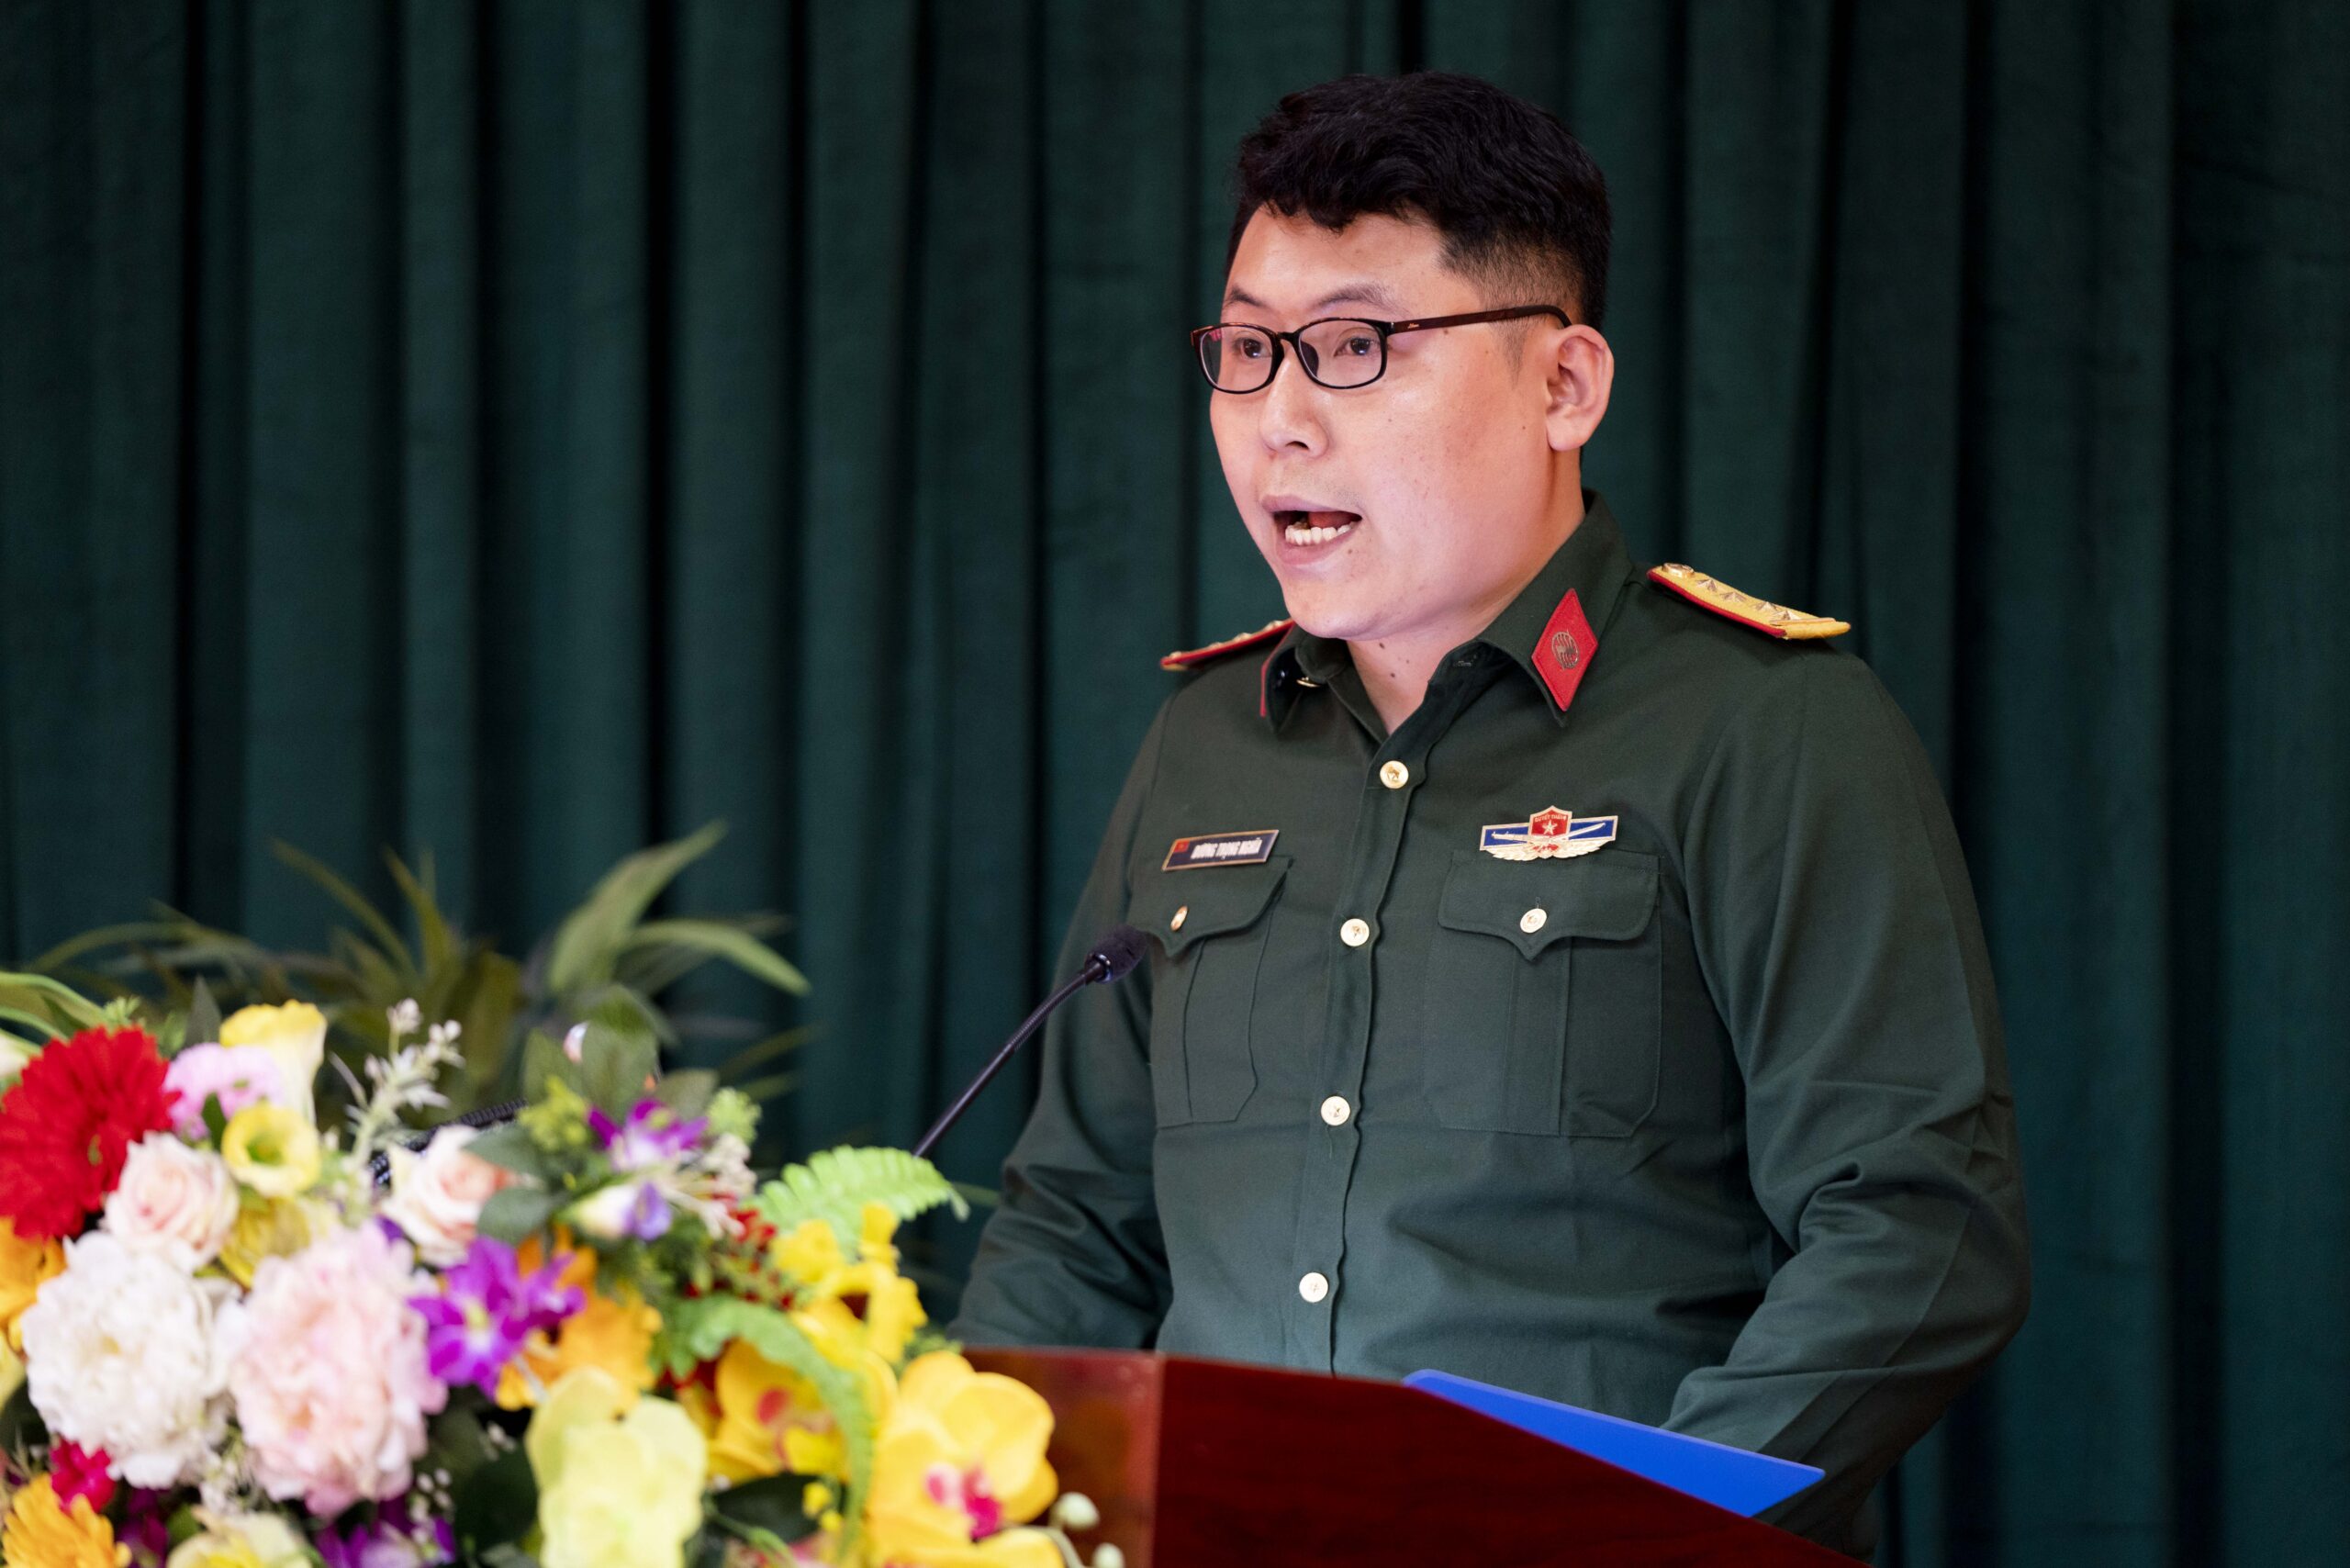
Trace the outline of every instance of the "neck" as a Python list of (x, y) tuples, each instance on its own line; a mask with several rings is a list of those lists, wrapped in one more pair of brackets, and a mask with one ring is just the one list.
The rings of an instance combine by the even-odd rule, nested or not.
[(1522, 569), (1488, 597), (1455, 608), (1419, 626), (1380, 638), (1348, 643), (1353, 664), (1370, 699), (1391, 735), (1420, 707), (1434, 672), (1447, 653), (1479, 635), (1524, 588), (1583, 521), (1584, 511), (1579, 482), (1572, 477)]

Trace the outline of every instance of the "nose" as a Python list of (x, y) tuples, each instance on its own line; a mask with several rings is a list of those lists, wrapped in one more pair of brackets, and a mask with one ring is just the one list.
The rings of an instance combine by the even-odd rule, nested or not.
[(1294, 345), (1288, 345), (1269, 386), (1259, 394), (1259, 436), (1269, 450), (1298, 449), (1309, 453), (1319, 452), (1327, 437), (1320, 418), (1320, 389), (1298, 364)]

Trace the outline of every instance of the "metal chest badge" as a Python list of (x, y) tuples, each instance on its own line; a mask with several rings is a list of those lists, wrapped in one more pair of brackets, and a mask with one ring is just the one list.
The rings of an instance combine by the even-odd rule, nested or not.
[(1481, 830), (1480, 849), (1499, 858), (1516, 861), (1578, 857), (1595, 852), (1617, 837), (1618, 818), (1614, 815), (1580, 818), (1554, 806), (1534, 813), (1528, 822), (1488, 825)]

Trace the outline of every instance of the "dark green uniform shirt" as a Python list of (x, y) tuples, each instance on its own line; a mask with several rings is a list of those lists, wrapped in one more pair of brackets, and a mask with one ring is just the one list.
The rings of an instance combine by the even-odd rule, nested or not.
[[(1828, 1478), (1764, 1518), (1858, 1556), (1874, 1548), (1867, 1490), (2019, 1327), (2028, 1293), (2017, 1141), (1991, 976), (1959, 844), (1916, 735), (1865, 664), (1825, 642), (1780, 642), (1646, 581), (1595, 495), (1582, 525), (1488, 631), (1442, 661), (1418, 710), (1389, 735), (1340, 644), (1299, 633), (1210, 663), (1163, 705), (1126, 781), (1072, 925), (1072, 949), (1122, 920), (1156, 937), (1147, 969), (1082, 994), (1046, 1032), (1039, 1102), (1010, 1158), (954, 1333), (971, 1341), (1136, 1347), (1384, 1378), (1437, 1368), (1823, 1467)], [(1483, 851), (1481, 831), (1549, 810), (1616, 820), (1613, 841), (1574, 857), (1511, 860)], [(1164, 869), (1177, 839), (1270, 833), (1270, 854)]]

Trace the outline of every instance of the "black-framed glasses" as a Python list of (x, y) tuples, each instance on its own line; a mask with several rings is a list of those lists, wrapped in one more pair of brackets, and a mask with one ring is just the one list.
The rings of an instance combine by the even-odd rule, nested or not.
[(1574, 324), (1564, 310), (1550, 305), (1528, 305), (1432, 318), (1391, 321), (1354, 318), (1321, 319), (1285, 333), (1241, 323), (1218, 323), (1192, 330), (1191, 336), (1202, 372), (1216, 391), (1248, 394), (1270, 385), (1281, 364), (1284, 342), (1292, 346), (1307, 376), (1331, 389), (1356, 389), (1377, 381), (1387, 367), (1387, 339), (1400, 333), (1545, 315), (1554, 317), (1562, 327)]

